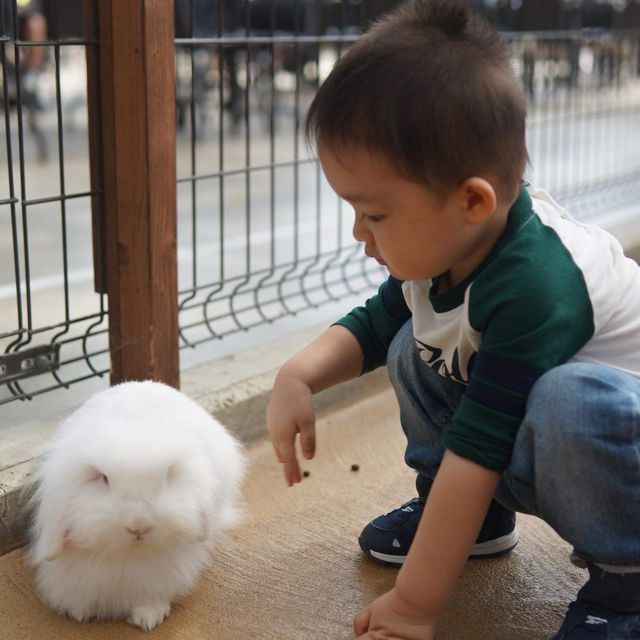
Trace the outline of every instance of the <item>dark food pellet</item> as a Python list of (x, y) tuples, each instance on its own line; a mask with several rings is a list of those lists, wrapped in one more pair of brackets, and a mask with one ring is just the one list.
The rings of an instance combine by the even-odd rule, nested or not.
[(351, 471), (358, 471), (360, 467), (359, 466), (358, 464), (352, 464), (351, 467)]
[(310, 475), (310, 471), (306, 470), (303, 471), (303, 476), (305, 477), (309, 477)]

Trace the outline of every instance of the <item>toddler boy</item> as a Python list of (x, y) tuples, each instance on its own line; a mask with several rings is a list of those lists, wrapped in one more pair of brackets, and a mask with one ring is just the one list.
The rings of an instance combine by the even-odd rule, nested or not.
[(618, 242), (603, 230), (576, 222), (544, 192), (521, 183), (527, 159), (525, 140), (526, 100), (511, 67), (506, 43), (490, 25), (456, 1), (419, 1), (403, 5), (379, 22), (340, 59), (318, 92), (308, 113), (307, 134), (318, 143), (319, 161), (332, 188), (355, 208), (353, 235), (391, 274), (378, 292), (284, 364), (277, 376), (267, 414), (268, 429), (289, 485), (302, 480), (294, 443), (299, 433), (303, 456), (312, 458), (315, 445), (312, 394), (386, 363), (399, 402), (402, 426), (407, 438), (405, 462), (417, 472), (417, 498), (367, 524), (359, 539), (361, 547), (371, 558), (401, 566), (394, 588), (357, 615), (354, 625), (358, 638), (430, 638), (467, 558), (502, 555), (516, 546), (515, 510), (544, 518), (574, 549), (573, 560), (589, 570), (589, 579), (570, 606), (556, 640), (640, 639), (640, 267), (625, 257)]

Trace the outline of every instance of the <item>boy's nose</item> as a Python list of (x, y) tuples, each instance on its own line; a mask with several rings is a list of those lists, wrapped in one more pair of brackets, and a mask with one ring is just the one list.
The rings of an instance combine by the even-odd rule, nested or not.
[(364, 242), (366, 237), (366, 233), (364, 225), (361, 220), (360, 216), (356, 214), (352, 230), (352, 234), (355, 240), (359, 242)]

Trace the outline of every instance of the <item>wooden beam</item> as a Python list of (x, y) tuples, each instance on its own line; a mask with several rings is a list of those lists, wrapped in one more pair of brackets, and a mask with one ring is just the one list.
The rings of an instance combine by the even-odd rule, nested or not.
[[(85, 56), (87, 75), (87, 105), (91, 196), (94, 291), (101, 294), (107, 293), (105, 244), (106, 236), (105, 232), (104, 189), (103, 178), (104, 180), (101, 106), (100, 101), (100, 59), (98, 47), (93, 44), (88, 44), (85, 48)], [(98, 38), (97, 27), (97, 11), (94, 0), (83, 0), (84, 26), (84, 33), (87, 41), (94, 41)]]
[(98, 12), (100, 51), (100, 108), (102, 128), (106, 281), (108, 294), (112, 383), (128, 380), (154, 379), (179, 387), (176, 231), (175, 102), (174, 39), (173, 3), (162, 0), (100, 0)]

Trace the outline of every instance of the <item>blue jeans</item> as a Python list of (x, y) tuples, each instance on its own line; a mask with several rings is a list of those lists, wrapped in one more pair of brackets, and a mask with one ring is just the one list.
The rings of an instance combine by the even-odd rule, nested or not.
[[(568, 363), (550, 370), (538, 379), (529, 395), (524, 419), (518, 432), (510, 464), (503, 474), (495, 496), (496, 500), (508, 508), (540, 517), (574, 548), (576, 555), (610, 570), (640, 571), (640, 379), (613, 368), (592, 363)], [(407, 438), (405, 461), (411, 467), (430, 478), (435, 476), (444, 453), (440, 440), (444, 428), (449, 424), (464, 391), (464, 386), (438, 375), (420, 357), (412, 335), (410, 319), (392, 341), (388, 356), (388, 371), (399, 402), (402, 426)]]

